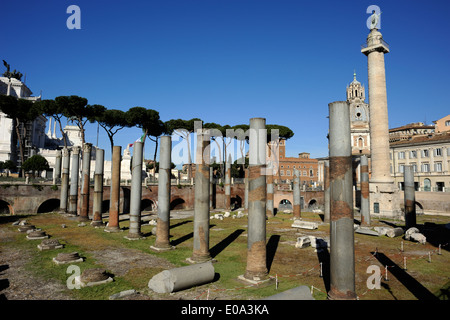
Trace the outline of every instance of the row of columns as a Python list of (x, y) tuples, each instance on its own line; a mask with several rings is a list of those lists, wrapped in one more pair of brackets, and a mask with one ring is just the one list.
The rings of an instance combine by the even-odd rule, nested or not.
[[(71, 153), (67, 147), (62, 150), (62, 159), (60, 203), (60, 212), (66, 212), (75, 216), (79, 213), (78, 220), (83, 221), (89, 220), (89, 194), (90, 168), (92, 145), (86, 142), (83, 147), (82, 160), (82, 172), (80, 194), (81, 198), (78, 200), (78, 185), (79, 181), (78, 177), (80, 157), (80, 147), (72, 147)], [(121, 146), (113, 146), (112, 176), (110, 202), (109, 215), (109, 223), (105, 231), (114, 232), (119, 231), (119, 207)], [(96, 157), (94, 177), (94, 199), (92, 208), (93, 212), (93, 219), (91, 224), (95, 226), (103, 225), (102, 218), (103, 183), (104, 167), (104, 149), (96, 149)], [(71, 175), (71, 179), (69, 179), (69, 172), (70, 162), (72, 162)], [(135, 149), (137, 153), (141, 147), (138, 146)], [(55, 170), (55, 176), (58, 180), (57, 170)], [(142, 167), (142, 160), (140, 165)]]
[[(334, 102), (329, 104), (330, 138), (329, 162), (325, 166), (326, 186), (325, 191), (329, 198), (330, 242), (330, 290), (327, 296), (331, 299), (355, 299), (355, 272), (353, 214), (352, 164), (351, 155), (349, 112), (347, 102)], [(267, 279), (268, 272), (266, 264), (266, 217), (270, 212), (269, 194), (274, 192), (269, 186), (272, 182), (267, 174), (265, 160), (267, 140), (264, 118), (251, 118), (250, 123), (248, 184), (248, 227), (247, 264), (244, 279), (252, 281), (259, 281)], [(202, 133), (198, 145), (201, 161), (197, 161), (195, 185), (194, 230), (193, 251), (190, 261), (196, 263), (212, 260), (209, 250), (209, 227), (211, 172), (209, 165), (210, 140), (208, 136)], [(171, 249), (169, 238), (170, 214), (170, 183), (171, 137), (165, 136), (161, 138), (159, 187), (158, 198), (158, 218), (156, 238), (154, 248), (158, 250)], [(141, 195), (142, 143), (136, 142), (133, 152), (131, 198), (129, 239), (141, 239), (140, 222), (141, 216), (140, 203)], [(118, 199), (120, 188), (120, 159), (121, 147), (114, 147), (109, 226), (104, 230), (112, 232), (119, 230), (118, 208)], [(405, 211), (408, 226), (415, 223), (413, 192), (414, 188), (413, 178), (408, 175), (409, 170), (405, 170)], [(96, 182), (94, 188), (94, 222), (101, 222), (101, 182)], [(78, 179), (71, 179), (68, 212), (76, 214)], [(300, 202), (298, 176), (298, 170), (294, 178), (294, 217), (300, 217)], [(88, 218), (88, 208), (84, 205), (88, 201), (84, 178), (82, 182), (80, 219)], [(361, 157), (361, 187), (365, 190), (368, 181), (367, 158)], [(69, 155), (64, 149), (62, 160), (62, 183), (68, 181)], [(77, 177), (79, 158), (79, 148), (74, 148), (72, 154), (72, 176)], [(86, 146), (83, 151), (83, 177), (89, 177), (89, 169), (84, 167), (85, 163), (89, 163), (90, 146)], [(96, 165), (95, 181), (102, 181), (103, 167)], [(362, 219), (365, 223), (370, 224), (370, 215), (363, 208)], [(61, 188), (61, 200), (67, 190), (66, 185)], [(102, 149), (97, 156), (99, 160), (103, 158)], [(364, 190), (362, 198), (368, 200)], [(366, 202), (361, 206), (367, 208)]]

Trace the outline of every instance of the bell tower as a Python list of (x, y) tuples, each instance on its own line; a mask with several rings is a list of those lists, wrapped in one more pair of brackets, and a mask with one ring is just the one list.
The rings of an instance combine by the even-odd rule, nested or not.
[(347, 94), (347, 100), (349, 104), (350, 112), (351, 135), (352, 155), (357, 156), (370, 154), (370, 138), (369, 115), (369, 105), (365, 101), (365, 88), (356, 78), (356, 72), (353, 73), (353, 81), (348, 85), (346, 90)]

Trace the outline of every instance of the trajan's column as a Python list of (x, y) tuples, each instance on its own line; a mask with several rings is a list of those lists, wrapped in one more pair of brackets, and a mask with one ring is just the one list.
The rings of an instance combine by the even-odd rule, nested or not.
[(361, 52), (367, 56), (368, 62), (368, 76), (370, 115), (371, 155), (371, 177), (369, 185), (370, 191), (370, 212), (375, 215), (392, 216), (401, 214), (398, 197), (398, 190), (395, 185), (390, 173), (389, 136), (388, 116), (386, 86), (384, 54), (389, 53), (389, 45), (383, 40), (382, 35), (377, 28), (380, 16), (375, 13), (371, 17), (370, 32), (367, 38), (366, 44), (362, 46)]

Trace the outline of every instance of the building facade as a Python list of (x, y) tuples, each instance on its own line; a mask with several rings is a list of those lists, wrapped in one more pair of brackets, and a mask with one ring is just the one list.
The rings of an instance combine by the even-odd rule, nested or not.
[[(11, 160), (20, 166), (22, 162), (19, 155), (18, 148), (18, 141), (15, 128), (16, 124), (15, 120), (7, 117), (4, 113), (0, 111), (0, 161)], [(24, 153), (24, 161), (33, 155), (36, 154), (39, 148), (43, 148), (45, 143), (45, 134), (46, 118), (43, 116), (39, 116), (33, 121), (29, 121), (25, 123), (20, 123), (19, 131), (24, 133), (25, 138)], [(41, 100), (41, 96), (36, 97), (32, 95), (31, 90), (21, 81), (14, 78), (0, 77), (0, 95), (10, 95), (19, 98), (29, 100), (34, 102)]]
[(435, 132), (438, 133), (450, 131), (450, 114), (438, 120), (432, 122), (435, 124)]
[[(286, 157), (286, 139), (280, 139), (278, 146), (278, 157), (277, 161), (278, 163), (277, 170), (274, 170), (274, 183), (289, 183), (293, 181), (295, 169), (299, 170), (300, 185), (307, 187), (317, 187), (319, 173), (318, 170), (318, 160), (310, 158), (310, 153), (305, 152), (299, 153), (298, 157)], [(271, 150), (276, 150), (276, 148), (271, 148)]]
[[(450, 130), (436, 132), (434, 126), (430, 126), (419, 122), (392, 129), (390, 131), (390, 145), (391, 173), (399, 189), (403, 191), (403, 174), (405, 166), (413, 166), (415, 174), (415, 185), (417, 191), (450, 192)], [(450, 120), (442, 120), (445, 128), (445, 122)]]

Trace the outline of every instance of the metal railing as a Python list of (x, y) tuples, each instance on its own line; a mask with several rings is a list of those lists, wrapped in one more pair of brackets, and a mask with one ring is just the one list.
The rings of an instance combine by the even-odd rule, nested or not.
[[(376, 44), (380, 44), (384, 45), (389, 51), (389, 46), (383, 39), (379, 39), (379, 43)], [(361, 45), (361, 49), (364, 49), (369, 47), (370, 46), (366, 43), (365, 43)], [(374, 46), (374, 44), (369, 45), (372, 46)]]

